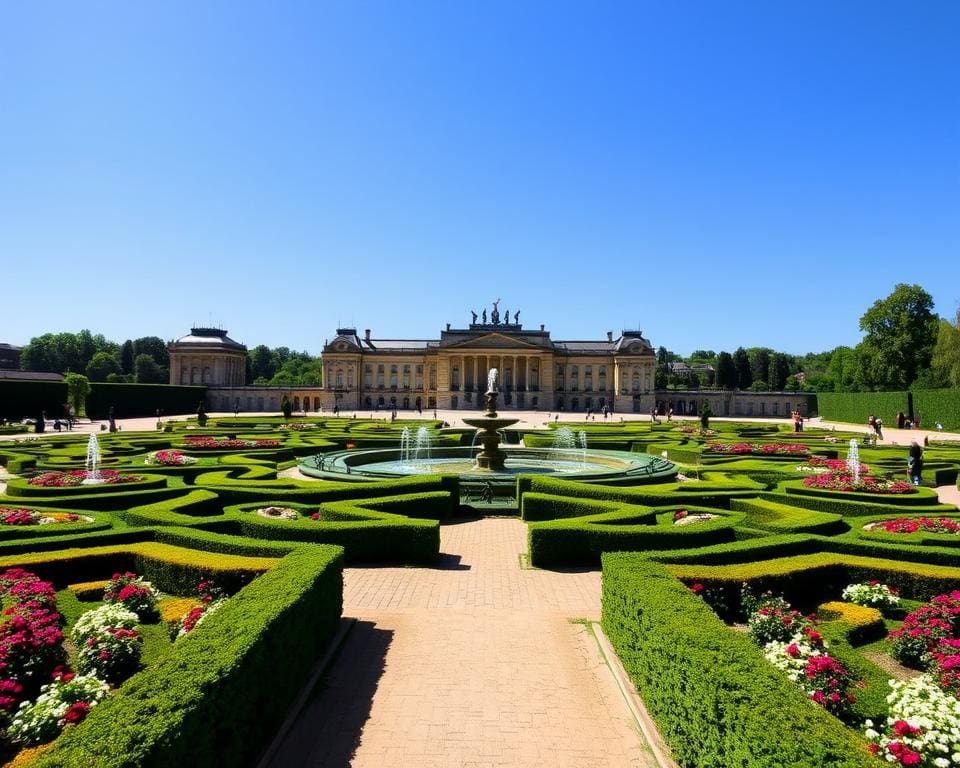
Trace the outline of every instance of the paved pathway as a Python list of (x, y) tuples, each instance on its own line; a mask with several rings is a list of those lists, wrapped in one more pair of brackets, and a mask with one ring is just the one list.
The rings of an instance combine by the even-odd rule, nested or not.
[(595, 571), (563, 573), (521, 569), (519, 557), (526, 550), (525, 525), (518, 520), (494, 518), (448, 525), (442, 527), (443, 560), (437, 568), (350, 568), (345, 571), (344, 615), (358, 618), (335, 663), (271, 762), (270, 766), (404, 766), (429, 767), (544, 766), (643, 768), (656, 764), (636, 726), (588, 625), (570, 619), (599, 619), (600, 575)]

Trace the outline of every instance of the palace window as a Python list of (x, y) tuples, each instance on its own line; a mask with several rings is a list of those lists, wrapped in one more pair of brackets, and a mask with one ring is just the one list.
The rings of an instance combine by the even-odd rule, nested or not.
[(385, 365), (381, 364), (377, 366), (377, 384), (378, 388), (383, 388), (385, 384), (385, 378), (384, 380), (385, 370)]
[[(430, 365), (429, 370), (429, 385), (430, 389), (434, 390), (437, 388), (436, 373), (436, 365)], [(435, 407), (434, 405), (430, 407)]]
[(592, 366), (589, 365), (584, 367), (584, 387), (585, 391), (592, 391), (593, 387), (592, 376)]
[(423, 365), (415, 365), (415, 373), (414, 386), (416, 390), (421, 390), (423, 385)]
[(459, 389), (460, 385), (460, 370), (459, 366), (453, 366), (451, 373), (451, 389), (455, 390)]
[(638, 373), (634, 372), (632, 378), (632, 391), (635, 393), (639, 393), (640, 389), (640, 377)]
[(575, 366), (571, 366), (570, 385), (571, 391), (577, 391), (579, 386), (579, 371), (578, 366), (573, 365)]
[(529, 385), (536, 391), (539, 387), (539, 369), (535, 362), (530, 369), (530, 378)]
[(373, 384), (372, 375), (373, 377), (372, 369), (372, 365), (366, 365), (364, 375), (364, 385), (366, 389), (372, 388)]
[(607, 388), (607, 377), (606, 366), (600, 366), (599, 371), (599, 389), (601, 392), (605, 392)]
[(354, 371), (352, 366), (349, 366), (347, 370), (347, 380), (348, 388), (353, 389), (354, 387)]
[(392, 389), (396, 389), (398, 385), (398, 365), (391, 365), (390, 374), (390, 386)]
[(405, 389), (410, 389), (410, 374), (411, 372), (410, 365), (403, 365), (403, 375), (402, 384)]

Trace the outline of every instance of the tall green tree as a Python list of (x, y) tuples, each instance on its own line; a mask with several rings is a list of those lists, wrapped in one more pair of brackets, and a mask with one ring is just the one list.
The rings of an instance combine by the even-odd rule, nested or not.
[(789, 357), (783, 353), (774, 353), (771, 359), (768, 384), (771, 390), (778, 391), (782, 391), (790, 374), (790, 370)]
[(749, 357), (747, 351), (741, 346), (736, 349), (733, 355), (733, 359), (737, 374), (737, 388), (744, 390), (749, 389), (752, 383), (753, 377)]
[(107, 352), (103, 351), (94, 354), (93, 358), (87, 366), (86, 371), (86, 375), (91, 381), (98, 382), (102, 382), (107, 381), (109, 374), (122, 374), (120, 364), (116, 356)]
[(920, 285), (909, 285), (900, 283), (889, 296), (874, 303), (860, 319), (860, 329), (866, 334), (858, 347), (861, 377), (868, 387), (881, 390), (900, 390), (909, 388), (921, 371), (929, 368), (938, 332), (939, 322), (933, 311), (933, 299)]
[(735, 389), (737, 385), (737, 370), (733, 358), (730, 353), (722, 351), (718, 354), (716, 374), (716, 383), (719, 388), (724, 389)]
[(151, 355), (145, 353), (141, 353), (135, 358), (134, 370), (137, 383), (167, 383), (169, 379), (169, 375), (167, 370), (158, 365)]
[(75, 414), (78, 417), (86, 415), (85, 408), (86, 404), (86, 400), (90, 393), (91, 389), (89, 381), (86, 376), (76, 373), (68, 373), (64, 380), (67, 386), (68, 400), (72, 406)]
[(144, 354), (149, 355), (160, 368), (169, 369), (169, 353), (166, 342), (162, 339), (156, 336), (146, 336), (134, 340), (133, 343), (135, 357)]
[(767, 386), (769, 378), (770, 350), (767, 348), (756, 348), (749, 351), (753, 382), (761, 381)]
[(958, 310), (954, 324), (945, 319), (941, 319), (938, 330), (937, 340), (931, 357), (931, 373), (934, 380), (942, 383), (943, 386), (960, 387), (960, 310)]
[(124, 374), (129, 374), (134, 372), (134, 368), (135, 356), (133, 340), (127, 339), (121, 347), (120, 357), (121, 369)]
[(269, 347), (262, 345), (258, 345), (248, 352), (248, 357), (251, 362), (251, 381), (260, 379), (267, 380), (271, 379), (275, 373), (277, 367), (274, 363), (274, 359), (273, 354)]

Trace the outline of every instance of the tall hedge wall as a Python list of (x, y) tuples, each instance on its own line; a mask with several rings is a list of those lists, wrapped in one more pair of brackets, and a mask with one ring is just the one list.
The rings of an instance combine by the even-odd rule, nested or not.
[(86, 412), (91, 419), (106, 419), (109, 413), (109, 408), (113, 405), (116, 418), (122, 418), (155, 415), (158, 408), (165, 415), (195, 413), (199, 403), (205, 401), (207, 387), (203, 386), (193, 386), (150, 384), (106, 383), (91, 383), (91, 392), (87, 400)]
[(0, 418), (11, 420), (19, 420), (25, 418), (38, 418), (44, 409), (48, 418), (52, 420), (62, 415), (62, 409), (67, 400), (67, 387), (65, 383), (39, 380), (24, 380), (0, 379)]
[(937, 422), (941, 423), (944, 429), (950, 431), (960, 431), (960, 389), (945, 389), (941, 390), (918, 390), (912, 392), (914, 414), (921, 416), (921, 426), (926, 429), (934, 429)]
[(901, 411), (908, 414), (908, 392), (894, 392), (825, 393), (817, 393), (818, 415), (823, 419), (862, 424), (866, 430), (868, 417), (871, 413), (881, 418), (886, 427), (895, 427), (897, 413)]

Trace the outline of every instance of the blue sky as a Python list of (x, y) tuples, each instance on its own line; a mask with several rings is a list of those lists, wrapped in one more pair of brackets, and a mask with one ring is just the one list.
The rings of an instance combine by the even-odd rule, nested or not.
[(944, 2), (681, 3), (316, 2), (6, 3), (0, 13), (0, 261), (3, 283), (0, 340), (21, 344), (44, 332), (88, 328), (117, 340), (145, 335), (177, 338), (193, 324), (221, 324), (240, 342), (318, 351), (339, 324), (373, 329), (374, 336), (434, 338), (447, 321), (458, 327), (497, 298), (529, 327), (544, 323), (557, 339), (600, 338), (609, 330), (640, 327), (653, 342), (679, 352), (764, 345), (799, 354), (859, 342), (858, 317), (899, 282), (918, 283), (933, 295), (937, 312), (953, 318), (960, 301), (960, 3)]

